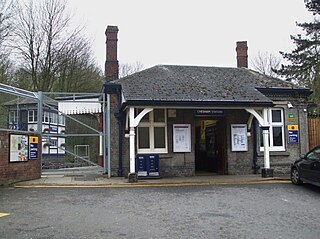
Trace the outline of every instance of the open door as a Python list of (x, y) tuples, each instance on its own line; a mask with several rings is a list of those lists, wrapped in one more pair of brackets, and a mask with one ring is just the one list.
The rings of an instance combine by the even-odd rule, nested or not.
[(195, 166), (197, 173), (213, 173), (226, 174), (226, 143), (225, 124), (223, 119), (199, 119), (196, 123), (196, 153)]

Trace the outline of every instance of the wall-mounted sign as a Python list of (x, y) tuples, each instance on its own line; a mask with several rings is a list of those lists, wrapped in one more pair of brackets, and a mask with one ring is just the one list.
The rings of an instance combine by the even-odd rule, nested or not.
[(233, 151), (246, 151), (248, 150), (247, 133), (247, 125), (245, 124), (232, 124), (231, 127), (231, 136), (232, 144), (231, 142), (232, 150)]
[(12, 162), (19, 162), (28, 161), (29, 159), (29, 137), (28, 135), (24, 135), (12, 134), (10, 136), (10, 154), (9, 161)]
[(174, 124), (173, 127), (173, 152), (191, 152), (191, 125), (189, 124)]
[(50, 129), (51, 133), (57, 133), (58, 132), (58, 128), (56, 127), (50, 126)]
[(222, 110), (206, 109), (198, 109), (200, 110), (196, 110), (195, 115), (197, 117), (207, 117), (212, 116), (210, 117), (214, 116), (219, 117), (224, 116), (224, 111)]
[(295, 122), (295, 114), (290, 113), (288, 116), (289, 120), (289, 122)]
[(298, 125), (288, 125), (288, 131), (291, 130), (297, 130), (295, 131), (299, 130)]
[(289, 131), (288, 132), (288, 143), (299, 143), (299, 139), (298, 132), (299, 131), (291, 130)]
[(171, 118), (176, 118), (176, 110), (174, 109), (168, 109), (168, 117)]
[(298, 125), (288, 125), (288, 143), (299, 143), (299, 130)]
[(38, 151), (39, 137), (35, 136), (30, 136), (29, 139), (29, 148), (30, 158), (28, 159), (38, 159)]

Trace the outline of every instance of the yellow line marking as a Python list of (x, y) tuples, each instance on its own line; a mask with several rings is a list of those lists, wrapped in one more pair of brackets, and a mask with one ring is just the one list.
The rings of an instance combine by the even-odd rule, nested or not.
[(11, 214), (7, 213), (0, 213), (0, 217), (9, 216)]
[(99, 185), (27, 185), (15, 186), (15, 188), (119, 188), (140, 187), (170, 187), (191, 186), (198, 186), (219, 185), (244, 185), (265, 184), (287, 183), (291, 183), (291, 181), (287, 180), (266, 180), (266, 181), (238, 182), (205, 182), (183, 183), (170, 183), (138, 184), (133, 184), (135, 183), (129, 184), (121, 184)]

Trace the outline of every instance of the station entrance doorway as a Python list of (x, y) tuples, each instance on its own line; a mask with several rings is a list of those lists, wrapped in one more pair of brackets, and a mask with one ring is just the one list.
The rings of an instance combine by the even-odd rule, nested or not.
[(226, 150), (227, 146), (226, 141), (226, 126), (224, 118), (210, 118), (204, 119), (196, 119), (196, 133), (195, 156), (195, 164), (196, 174), (216, 173), (221, 174), (227, 174), (227, 155)]

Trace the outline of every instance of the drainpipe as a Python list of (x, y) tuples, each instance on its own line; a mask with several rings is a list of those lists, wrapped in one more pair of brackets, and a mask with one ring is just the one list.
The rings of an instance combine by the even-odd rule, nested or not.
[(258, 144), (257, 139), (257, 131), (256, 129), (257, 125), (256, 120), (253, 120), (253, 125), (252, 129), (253, 133), (253, 164), (254, 174), (258, 174), (258, 171), (260, 168), (259, 164), (258, 166), (257, 155), (258, 157), (257, 152), (257, 148), (260, 147), (256, 144)]
[[(110, 126), (111, 116), (110, 111), (111, 113), (110, 95), (111, 94), (107, 94), (107, 114), (106, 119), (104, 116), (104, 127), (106, 124), (107, 128), (107, 130), (108, 131), (104, 132), (104, 144), (103, 142), (104, 148), (103, 146), (104, 152), (104, 165), (106, 165), (106, 158), (105, 152), (106, 154), (105, 146), (106, 142), (106, 133), (107, 135), (107, 166), (108, 178), (112, 177), (111, 176), (111, 131)], [(104, 98), (105, 100), (105, 95)], [(105, 112), (104, 115), (105, 117)], [(104, 128), (105, 130), (105, 127)]]
[(123, 116), (121, 108), (122, 104), (122, 100), (121, 91), (120, 89), (118, 92), (118, 110), (117, 114), (118, 122), (119, 127), (117, 128), (119, 129), (118, 134), (119, 149), (119, 153), (118, 158), (119, 156), (118, 165), (118, 176), (122, 177), (123, 173), (122, 165), (123, 165), (122, 161), (123, 159), (123, 155), (122, 151), (123, 145), (123, 134), (122, 136), (123, 130)]
[[(38, 98), (37, 115), (37, 120), (38, 118), (37, 125), (37, 131), (40, 136), (41, 142), (39, 147), (42, 147), (42, 136), (43, 138), (42, 131), (42, 124), (43, 106), (43, 92), (39, 91), (38, 94)], [(43, 153), (41, 149), (41, 174), (42, 172), (42, 168), (43, 160), (42, 155)]]

